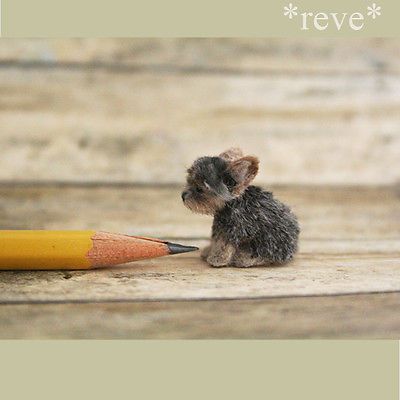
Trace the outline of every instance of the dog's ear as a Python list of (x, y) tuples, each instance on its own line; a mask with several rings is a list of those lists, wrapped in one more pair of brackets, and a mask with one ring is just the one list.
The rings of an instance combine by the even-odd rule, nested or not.
[(219, 155), (219, 157), (223, 159), (228, 162), (236, 160), (240, 158), (244, 155), (241, 149), (239, 148), (230, 148)]
[(236, 182), (236, 184), (233, 190), (233, 193), (238, 194), (242, 193), (256, 176), (258, 172), (259, 164), (259, 159), (253, 156), (246, 156), (235, 160), (229, 163), (229, 171), (232, 176)]

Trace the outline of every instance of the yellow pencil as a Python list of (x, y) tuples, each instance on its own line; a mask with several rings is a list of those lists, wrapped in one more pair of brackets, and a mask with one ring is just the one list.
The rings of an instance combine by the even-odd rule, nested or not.
[(64, 269), (88, 269), (125, 263), (141, 259), (157, 257), (197, 250), (194, 246), (185, 246), (156, 239), (93, 231), (37, 231), (9, 230), (0, 232), (0, 270), (41, 270)]

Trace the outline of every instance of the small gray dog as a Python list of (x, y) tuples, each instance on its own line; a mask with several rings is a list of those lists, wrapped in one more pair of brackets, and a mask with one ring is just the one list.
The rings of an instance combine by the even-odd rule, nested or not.
[(229, 266), (246, 267), (269, 264), (279, 264), (284, 263), (292, 259), (297, 250), (298, 235), (300, 231), (296, 217), (287, 206), (274, 198), (271, 192), (264, 191), (258, 186), (248, 186), (257, 174), (259, 161), (255, 156), (244, 156), (240, 149), (232, 148), (216, 157), (202, 157), (196, 160), (188, 170), (187, 185), (182, 194), (182, 199), (185, 205), (191, 210), (198, 213), (214, 215), (211, 244), (203, 250), (202, 257), (211, 265), (215, 267)]

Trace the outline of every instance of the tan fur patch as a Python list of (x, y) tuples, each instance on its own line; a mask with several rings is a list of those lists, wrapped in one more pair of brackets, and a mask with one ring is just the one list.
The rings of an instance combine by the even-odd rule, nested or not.
[(197, 201), (190, 197), (184, 200), (184, 205), (192, 211), (202, 214), (210, 215), (214, 215), (216, 211), (222, 208), (225, 204), (224, 200), (213, 196), (208, 196), (207, 200), (201, 201)]
[(251, 257), (252, 256), (248, 254), (243, 252), (237, 251), (233, 257), (232, 260), (231, 265), (244, 268), (254, 266), (262, 265), (266, 265), (268, 263), (264, 260), (259, 258), (255, 258)]
[(257, 157), (251, 156), (246, 156), (232, 162), (229, 168), (234, 178), (238, 183), (233, 192), (237, 195), (243, 192), (255, 177), (257, 175), (259, 166), (259, 161)]
[(231, 148), (227, 150), (219, 155), (219, 157), (229, 162), (231, 162), (240, 158), (243, 157), (243, 153), (241, 149), (239, 148)]

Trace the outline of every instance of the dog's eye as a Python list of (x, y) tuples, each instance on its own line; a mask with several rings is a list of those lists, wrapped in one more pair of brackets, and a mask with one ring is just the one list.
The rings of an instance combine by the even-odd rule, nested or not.
[(224, 183), (225, 183), (229, 190), (235, 187), (237, 183), (229, 174), (226, 174), (223, 178)]

